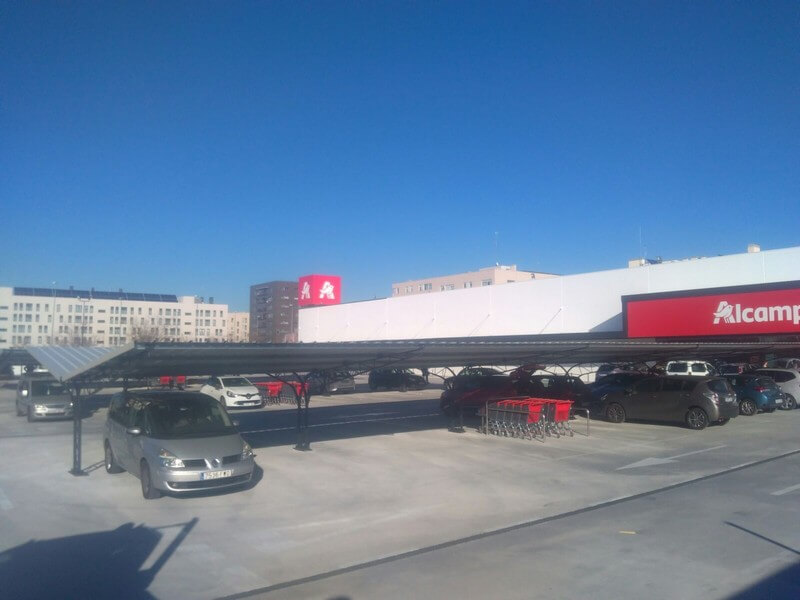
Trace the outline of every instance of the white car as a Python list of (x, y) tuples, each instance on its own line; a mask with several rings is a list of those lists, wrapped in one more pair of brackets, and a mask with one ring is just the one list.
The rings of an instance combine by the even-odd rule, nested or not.
[(685, 375), (705, 377), (712, 376), (717, 374), (716, 369), (709, 363), (703, 361), (693, 360), (682, 360), (678, 361), (670, 361), (666, 364), (665, 373), (667, 375), (681, 376)]
[(205, 384), (201, 387), (200, 392), (210, 396), (218, 400), (223, 406), (231, 408), (260, 407), (263, 405), (263, 401), (260, 390), (244, 377), (236, 376), (230, 376), (226, 377), (212, 377), (207, 380)]
[(798, 407), (798, 399), (800, 399), (800, 372), (794, 369), (780, 369), (766, 368), (755, 371), (755, 373), (772, 378), (784, 394), (784, 400), (783, 409), (793, 409)]
[(800, 358), (781, 358), (768, 361), (764, 364), (764, 368), (792, 369), (800, 371)]

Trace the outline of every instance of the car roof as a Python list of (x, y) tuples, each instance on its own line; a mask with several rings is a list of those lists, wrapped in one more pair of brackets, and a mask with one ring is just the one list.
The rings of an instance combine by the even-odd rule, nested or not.
[(787, 373), (797, 374), (799, 370), (795, 369), (789, 368), (768, 367), (756, 369), (755, 373), (760, 373), (766, 371), (789, 372)]
[(166, 402), (174, 400), (183, 400), (190, 399), (215, 402), (217, 401), (205, 394), (199, 392), (185, 391), (140, 390), (133, 390), (128, 392), (128, 394), (135, 397), (155, 401), (162, 401)]

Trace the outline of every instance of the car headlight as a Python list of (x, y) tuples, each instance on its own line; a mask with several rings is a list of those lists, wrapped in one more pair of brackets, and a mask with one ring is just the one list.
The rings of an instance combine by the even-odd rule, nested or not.
[(174, 455), (168, 451), (162, 448), (159, 453), (159, 459), (163, 467), (168, 468), (184, 468), (185, 466), (182, 460)]
[(254, 454), (250, 445), (246, 442), (244, 442), (244, 443), (241, 455), (241, 460), (245, 460), (250, 458), (254, 456)]
[(227, 396), (232, 398), (236, 396), (237, 395), (233, 392), (229, 390), (226, 393)]

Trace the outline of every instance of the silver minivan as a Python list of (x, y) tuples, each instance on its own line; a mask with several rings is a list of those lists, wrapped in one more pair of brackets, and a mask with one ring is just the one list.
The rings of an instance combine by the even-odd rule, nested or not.
[(49, 374), (34, 374), (23, 376), (18, 383), (16, 395), (16, 416), (27, 416), (28, 421), (58, 418), (71, 418), (73, 414), (73, 401), (69, 389), (59, 382)]
[(246, 485), (251, 479), (254, 468), (254, 454), (249, 444), (243, 440), (226, 411), (216, 400), (204, 394), (188, 392), (148, 391), (129, 391), (115, 394), (111, 399), (104, 434), (105, 467), (108, 473), (117, 473), (126, 470), (140, 478), (143, 497), (147, 499), (158, 498), (163, 491), (178, 493)]

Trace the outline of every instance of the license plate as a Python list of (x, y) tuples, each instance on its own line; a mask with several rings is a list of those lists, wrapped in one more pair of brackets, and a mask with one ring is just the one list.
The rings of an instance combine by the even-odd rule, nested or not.
[(217, 479), (229, 477), (233, 474), (231, 470), (224, 470), (222, 471), (214, 471), (201, 473), (201, 479), (206, 480)]

